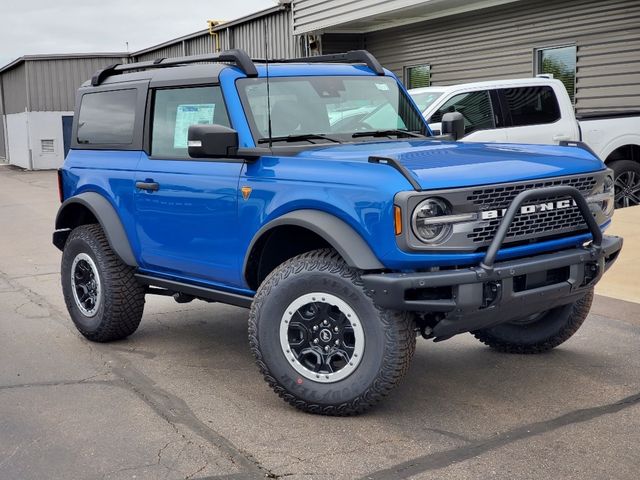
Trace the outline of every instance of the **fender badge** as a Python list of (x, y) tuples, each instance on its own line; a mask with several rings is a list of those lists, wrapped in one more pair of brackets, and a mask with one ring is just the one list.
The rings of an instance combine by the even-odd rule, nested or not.
[(252, 188), (248, 186), (245, 186), (241, 187), (241, 190), (243, 198), (245, 201), (248, 200), (249, 197), (252, 191)]

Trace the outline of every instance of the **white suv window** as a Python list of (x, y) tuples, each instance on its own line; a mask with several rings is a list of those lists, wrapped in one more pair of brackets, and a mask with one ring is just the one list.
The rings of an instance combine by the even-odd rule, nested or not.
[(552, 88), (548, 86), (532, 86), (528, 87), (511, 88), (502, 90), (511, 119), (511, 126), (522, 126), (553, 123), (559, 120), (561, 115), (557, 100), (554, 92)]

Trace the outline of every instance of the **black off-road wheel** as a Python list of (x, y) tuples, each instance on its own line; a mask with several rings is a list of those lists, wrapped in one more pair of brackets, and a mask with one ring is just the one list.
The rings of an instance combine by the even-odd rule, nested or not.
[(81, 334), (91, 341), (104, 342), (122, 339), (134, 333), (138, 327), (142, 317), (145, 300), (145, 287), (137, 282), (134, 276), (134, 269), (123, 263), (112, 250), (100, 226), (96, 224), (79, 226), (71, 232), (66, 242), (62, 255), (61, 272), (62, 288), (66, 305), (72, 320)]
[(416, 335), (413, 317), (408, 312), (396, 312), (377, 308), (364, 290), (359, 271), (349, 267), (334, 250), (324, 249), (303, 254), (288, 260), (273, 271), (259, 287), (250, 312), (249, 327), (249, 342), (258, 366), (266, 381), (281, 398), (301, 410), (312, 413), (342, 416), (358, 414), (365, 411), (382, 400), (399, 382), (408, 370), (415, 347)]
[(589, 313), (593, 298), (593, 288), (587, 292), (585, 296), (573, 303), (559, 307), (522, 319), (503, 324), (490, 328), (472, 332), (475, 337), (488, 346), (500, 352), (520, 354), (535, 354), (544, 352), (552, 349), (563, 343), (576, 333)]

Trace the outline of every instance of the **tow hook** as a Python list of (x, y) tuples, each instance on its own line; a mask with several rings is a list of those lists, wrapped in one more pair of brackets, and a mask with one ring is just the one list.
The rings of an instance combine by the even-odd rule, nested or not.
[(500, 298), (501, 294), (502, 287), (502, 283), (498, 281), (492, 281), (484, 283), (483, 288), (483, 297), (482, 308), (488, 308), (492, 306)]

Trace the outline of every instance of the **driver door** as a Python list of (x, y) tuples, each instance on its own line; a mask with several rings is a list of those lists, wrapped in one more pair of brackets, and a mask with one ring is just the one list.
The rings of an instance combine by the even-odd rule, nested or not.
[(241, 283), (237, 264), (238, 258), (237, 217), (238, 183), (243, 162), (226, 158), (194, 159), (189, 157), (187, 149), (187, 130), (191, 124), (218, 124), (230, 126), (220, 87), (216, 85), (157, 89), (152, 92), (150, 132), (150, 155), (143, 154), (136, 173), (136, 188), (134, 196), (136, 215), (136, 229), (140, 244), (141, 267), (146, 270), (182, 277), (227, 285)]

